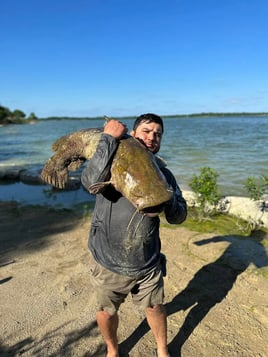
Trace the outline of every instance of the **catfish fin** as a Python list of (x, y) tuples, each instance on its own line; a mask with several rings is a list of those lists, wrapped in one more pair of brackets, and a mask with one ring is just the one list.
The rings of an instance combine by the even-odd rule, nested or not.
[(105, 123), (106, 125), (108, 121), (109, 122), (111, 119), (111, 118), (105, 115), (104, 116)]
[(85, 160), (86, 159), (79, 158), (75, 160), (70, 162), (70, 164), (68, 166), (68, 170), (72, 171), (76, 171), (78, 169), (84, 164)]
[(89, 193), (94, 195), (99, 193), (103, 192), (106, 187), (111, 184), (111, 181), (107, 181), (105, 182), (100, 182), (90, 185), (88, 188)]

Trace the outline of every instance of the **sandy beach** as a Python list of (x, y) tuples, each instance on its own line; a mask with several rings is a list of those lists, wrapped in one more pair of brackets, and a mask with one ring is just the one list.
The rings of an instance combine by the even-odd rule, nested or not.
[[(56, 210), (46, 207), (18, 207), (16, 203), (0, 202), (0, 232), (1, 239), (0, 274), (1, 307), (0, 356), (105, 356), (105, 348), (95, 322), (95, 300), (88, 274), (88, 254), (87, 243), (90, 220), (82, 214), (66, 210)], [(169, 227), (162, 225), (161, 232), (163, 251), (166, 255), (168, 275), (165, 279), (166, 303), (168, 318), (168, 339), (171, 356), (215, 356), (267, 357), (268, 341), (268, 281), (263, 271), (268, 264), (267, 253), (262, 243), (265, 237), (260, 234), (254, 237), (230, 236), (221, 236), (214, 233), (204, 234), (191, 231), (183, 226)], [(133, 307), (130, 296), (120, 310), (120, 319), (119, 335), (121, 356), (148, 357), (153, 355), (155, 344), (144, 318), (143, 312)]]

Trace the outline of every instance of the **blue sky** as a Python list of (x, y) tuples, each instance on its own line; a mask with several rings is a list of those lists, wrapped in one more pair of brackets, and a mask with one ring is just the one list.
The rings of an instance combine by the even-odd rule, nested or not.
[(182, 114), (202, 112), (241, 112), (268, 111), (268, 0), (134, 0), (1, 0), (0, 53), (0, 104), (12, 110), (21, 108), (27, 115), (33, 111), (38, 117), (57, 116), (116, 116), (121, 117), (149, 112), (160, 114)]

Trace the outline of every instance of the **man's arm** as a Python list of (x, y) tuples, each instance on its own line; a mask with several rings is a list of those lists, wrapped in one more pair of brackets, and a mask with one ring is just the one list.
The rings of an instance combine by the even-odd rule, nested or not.
[(165, 206), (164, 211), (166, 219), (170, 224), (179, 224), (183, 222), (186, 218), (187, 216), (187, 205), (185, 200), (182, 195), (182, 193), (174, 177), (170, 171), (166, 168), (162, 169), (162, 170), (169, 184), (173, 190), (173, 197)]
[(93, 184), (107, 180), (109, 177), (110, 168), (112, 163), (112, 160), (118, 146), (119, 141), (113, 137), (106, 134), (102, 134), (101, 138), (96, 151), (90, 160), (87, 166), (83, 171), (81, 177), (81, 181), (83, 185), (87, 190)]
[(81, 177), (81, 181), (83, 185), (87, 190), (93, 184), (104, 181), (109, 179), (110, 169), (114, 155), (117, 149), (119, 142), (121, 138), (127, 131), (126, 126), (122, 123), (118, 121), (112, 119), (105, 125), (104, 130), (97, 148), (93, 156), (90, 160), (87, 166), (83, 171)]

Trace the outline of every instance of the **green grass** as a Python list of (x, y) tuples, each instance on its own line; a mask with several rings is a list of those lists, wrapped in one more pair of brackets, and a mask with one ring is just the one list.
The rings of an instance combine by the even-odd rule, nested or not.
[[(221, 214), (213, 215), (215, 216), (200, 219), (197, 211), (193, 208), (188, 208), (188, 215), (186, 221), (179, 225), (188, 229), (194, 231), (201, 233), (215, 233), (223, 235), (231, 235), (250, 236), (253, 232), (249, 223), (241, 219), (229, 215)], [(162, 216), (161, 222), (161, 226), (171, 228), (177, 228), (177, 225), (171, 225), (165, 222)], [(260, 230), (268, 235), (268, 229), (262, 228)]]

